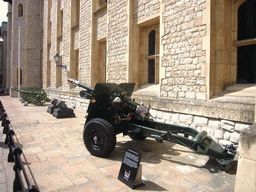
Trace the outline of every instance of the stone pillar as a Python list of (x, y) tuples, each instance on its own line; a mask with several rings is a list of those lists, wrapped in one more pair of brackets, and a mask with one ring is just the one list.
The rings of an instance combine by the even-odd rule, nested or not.
[(240, 155), (238, 163), (238, 168), (236, 177), (235, 188), (235, 192), (245, 192), (243, 191), (250, 192), (255, 192), (256, 190), (256, 123), (254, 123), (251, 127), (241, 134), (239, 149)]

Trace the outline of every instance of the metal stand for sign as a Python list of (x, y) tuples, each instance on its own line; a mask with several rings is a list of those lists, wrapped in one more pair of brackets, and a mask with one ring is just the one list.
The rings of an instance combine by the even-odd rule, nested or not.
[(142, 165), (139, 165), (139, 166), (135, 180), (134, 184), (134, 188), (136, 188), (140, 186), (142, 183), (143, 185), (142, 180)]

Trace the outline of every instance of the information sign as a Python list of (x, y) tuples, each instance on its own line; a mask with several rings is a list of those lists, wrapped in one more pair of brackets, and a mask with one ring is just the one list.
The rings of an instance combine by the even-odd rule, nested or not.
[(139, 151), (128, 146), (124, 155), (121, 167), (119, 174), (118, 179), (127, 185), (131, 188), (133, 188), (141, 184), (142, 180), (141, 179), (142, 168), (140, 164), (142, 153)]

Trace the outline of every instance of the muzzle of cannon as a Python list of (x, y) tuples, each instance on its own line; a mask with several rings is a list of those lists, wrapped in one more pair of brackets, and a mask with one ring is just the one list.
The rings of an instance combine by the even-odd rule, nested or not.
[(84, 89), (86, 90), (81, 90), (79, 94), (81, 97), (89, 99), (93, 99), (94, 98), (94, 94), (92, 93), (94, 93), (94, 89), (84, 84), (83, 84), (80, 82), (74, 79), (69, 78), (68, 81), (70, 83), (78, 86), (83, 88)]
[(23, 100), (28, 102), (29, 103), (33, 103), (35, 105), (39, 106), (43, 105), (46, 101), (48, 101), (47, 95), (45, 91), (41, 88), (29, 87), (28, 88), (24, 88), (20, 90), (18, 90), (20, 93), (20, 95)]

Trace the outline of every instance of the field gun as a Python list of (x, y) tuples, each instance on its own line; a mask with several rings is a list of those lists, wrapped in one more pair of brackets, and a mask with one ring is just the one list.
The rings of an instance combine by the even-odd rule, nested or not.
[(29, 103), (33, 103), (34, 105), (41, 106), (47, 101), (49, 101), (49, 100), (45, 91), (41, 88), (31, 87), (26, 87), (28, 88), (24, 88), (20, 90), (18, 90), (22, 99), (25, 101), (27, 101)]
[(222, 167), (232, 162), (236, 154), (236, 147), (232, 145), (221, 146), (208, 136), (206, 131), (199, 132), (192, 128), (158, 122), (154, 121), (150, 116), (149, 109), (137, 103), (130, 98), (135, 87), (135, 83), (123, 83), (118, 85), (114, 83), (97, 83), (94, 89), (85, 85), (78, 81), (73, 79), (68, 79), (70, 83), (75, 84), (87, 90), (80, 91), (80, 96), (91, 100), (87, 111), (88, 115), (84, 126), (83, 135), (83, 140), (87, 149), (92, 155), (100, 157), (106, 157), (114, 150), (116, 143), (116, 134), (123, 133), (124, 135), (128, 135), (135, 140), (144, 140), (147, 136), (155, 139), (159, 142), (168, 141), (187, 147), (196, 152), (202, 154), (209, 155), (215, 158)]

